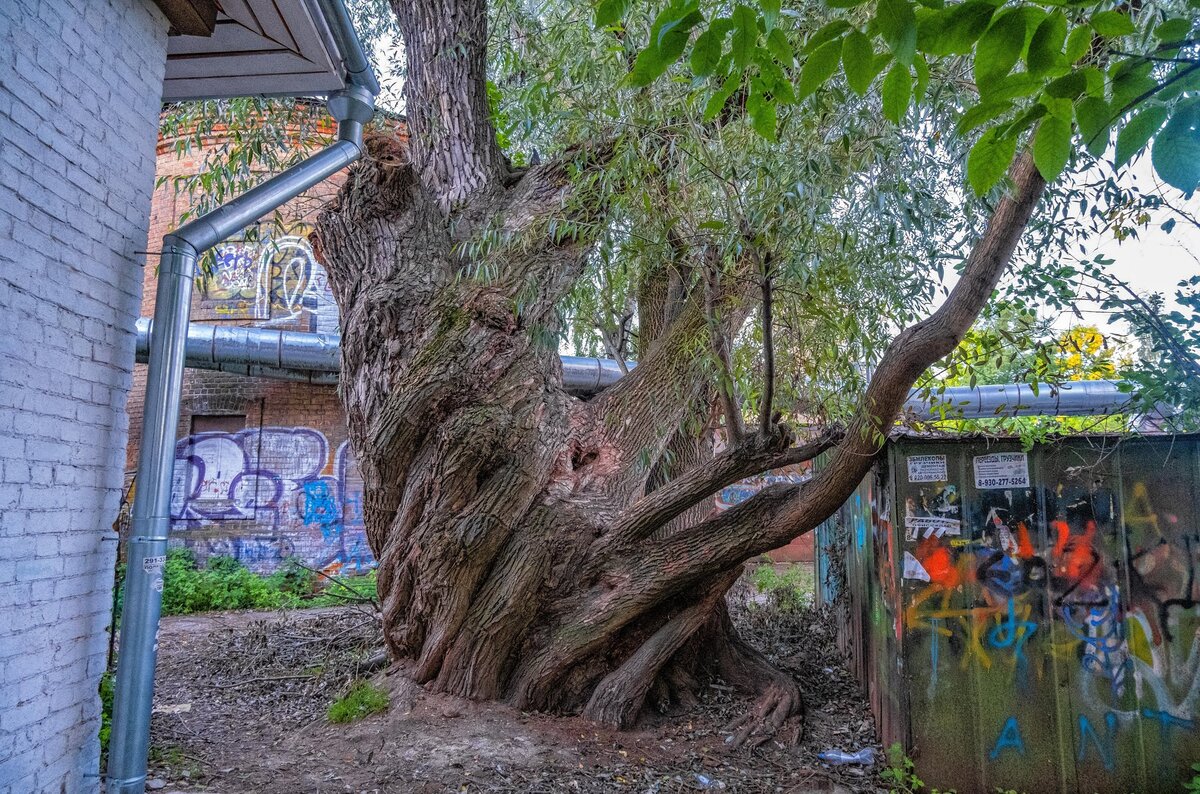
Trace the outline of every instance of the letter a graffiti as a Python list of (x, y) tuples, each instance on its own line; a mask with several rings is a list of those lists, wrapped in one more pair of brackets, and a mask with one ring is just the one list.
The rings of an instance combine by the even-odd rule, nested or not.
[(989, 755), (990, 760), (996, 760), (1004, 750), (1011, 748), (1024, 756), (1025, 748), (1016, 717), (1009, 717), (1005, 723), (995, 744)]
[(1116, 715), (1112, 711), (1105, 713), (1106, 734), (1104, 740), (1097, 734), (1086, 715), (1080, 714), (1079, 719), (1079, 747), (1077, 757), (1077, 762), (1083, 762), (1087, 756), (1089, 740), (1095, 747), (1100, 756), (1106, 770), (1113, 771), (1115, 767), (1113, 751), (1113, 745), (1117, 721)]

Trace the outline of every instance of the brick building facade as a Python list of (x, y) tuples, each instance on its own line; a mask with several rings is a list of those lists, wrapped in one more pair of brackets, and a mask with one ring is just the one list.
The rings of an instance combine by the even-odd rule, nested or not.
[(127, 423), (123, 410), (134, 360), (134, 323), (139, 303), (154, 166), (153, 151), (165, 66), (168, 24), (162, 13), (146, 0), (6, 0), (0, 3), (0, 792), (83, 792), (99, 789), (100, 678), (106, 666), (117, 538), (111, 527), (118, 510)]
[[(212, 555), (234, 556), (256, 572), (270, 572), (289, 556), (329, 572), (360, 572), (373, 564), (363, 536), (360, 508), (361, 482), (348, 452), (346, 424), (334, 386), (255, 377), (190, 368), (185, 375), (179, 422), (172, 521), (173, 543), (190, 548), (201, 561)], [(319, 207), (334, 195), (345, 177), (343, 172), (281, 209), (281, 224), (263, 224), (256, 239), (231, 240), (219, 246), (193, 293), (192, 317), (195, 322), (336, 334), (337, 312), (321, 265), (315, 259), (307, 238)], [(156, 240), (171, 229), (188, 206), (189, 196), (175, 189), (173, 177), (197, 173), (220, 141), (212, 137), (201, 147), (183, 151), (177, 138), (160, 138), (157, 151), (157, 182), (152, 201), (150, 237)], [(137, 364), (128, 408), (132, 430), (126, 462), (127, 484), (136, 467), (146, 365)], [(140, 315), (153, 314), (155, 272), (147, 268)]]

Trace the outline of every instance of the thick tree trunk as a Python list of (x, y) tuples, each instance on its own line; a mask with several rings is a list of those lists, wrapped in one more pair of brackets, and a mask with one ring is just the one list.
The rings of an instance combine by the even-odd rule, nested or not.
[(364, 484), (364, 522), (378, 565), (386, 644), (416, 680), (435, 689), (477, 699), (506, 699), (523, 708), (583, 713), (618, 726), (633, 723), (648, 697), (688, 700), (687, 689), (707, 666), (743, 687), (767, 692), (737, 738), (777, 727), (800, 707), (797, 686), (736, 640), (721, 599), (745, 560), (812, 529), (855, 488), (913, 380), (960, 339), (993, 287), (1043, 186), (1027, 162), (1014, 170), (1015, 197), (1003, 200), (989, 231), (946, 305), (928, 321), (904, 332), (880, 365), (862, 410), (826, 473), (804, 490), (777, 486), (718, 516), (706, 516), (713, 492), (741, 478), (782, 464), (809, 459), (841, 439), (831, 432), (794, 447), (790, 430), (766, 420), (714, 458), (706, 438), (717, 388), (691, 351), (736, 329), (753, 307), (745, 285), (723, 291), (674, 264), (642, 288), (641, 364), (601, 397), (585, 403), (563, 391), (556, 351), (556, 305), (583, 271), (583, 243), (548, 235), (547, 218), (603, 219), (603, 203), (572, 191), (567, 169), (603, 168), (610, 148), (604, 143), (574, 149), (558, 160), (521, 174), (509, 173), (494, 143), (483, 89), (485, 20), (483, 0), (395, 0), (410, 63), (406, 88), (412, 149), (378, 138), (319, 223), (320, 248), (341, 313), (343, 347), (340, 391)]

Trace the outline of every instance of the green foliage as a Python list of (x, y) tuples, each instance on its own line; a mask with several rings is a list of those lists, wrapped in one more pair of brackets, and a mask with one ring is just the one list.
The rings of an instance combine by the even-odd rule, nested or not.
[(1200, 763), (1195, 763), (1191, 768), (1195, 773), (1190, 780), (1184, 782), (1184, 791), (1190, 794), (1200, 794)]
[(781, 571), (775, 564), (765, 563), (755, 568), (751, 576), (752, 581), (758, 592), (767, 595), (775, 608), (785, 612), (795, 612), (812, 606), (815, 592), (815, 575), (811, 565), (796, 564), (784, 566)]
[[(725, 105), (739, 83), (748, 85), (755, 106), (746, 108), (756, 131), (771, 141), (776, 136), (771, 107), (806, 100), (831, 83), (841, 64), (847, 84), (858, 94), (866, 95), (879, 72), (888, 71), (880, 89), (884, 118), (903, 124), (910, 104), (922, 101), (922, 91), (911, 91), (914, 80), (921, 87), (932, 69), (959, 70), (956, 58), (967, 56), (977, 96), (962, 98), (960, 113), (971, 118), (961, 132), (983, 127), (967, 162), (966, 181), (981, 196), (998, 185), (1024, 135), (1039, 127), (1034, 144), (1036, 165), (1048, 182), (1058, 178), (1078, 148), (1098, 157), (1104, 153), (1110, 128), (1119, 127), (1117, 169), (1155, 140), (1153, 164), (1162, 181), (1188, 194), (1200, 184), (1200, 136), (1196, 135), (1200, 86), (1200, 40), (1193, 39), (1194, 9), (1179, 0), (1149, 9), (1109, 8), (1100, 0), (1080, 0), (1064, 8), (1060, 0), (1006, 3), (979, 0), (945, 3), (932, 0), (825, 0), (825, 25), (809, 33), (798, 51), (801, 61), (797, 91), (781, 90), (780, 83), (794, 66), (789, 49), (761, 48), (760, 38), (784, 40), (777, 0), (752, 6), (741, 2), (728, 17), (724, 6), (676, 0), (658, 15), (629, 75), (632, 83), (643, 87), (666, 73), (686, 53), (690, 31), (698, 30), (690, 60), (694, 77), (710, 85), (710, 119)], [(614, 31), (637, 5), (604, 0), (596, 13)], [(880, 39), (888, 54), (876, 57), (874, 41)]]
[(368, 681), (357, 681), (345, 695), (330, 705), (326, 715), (331, 723), (348, 723), (386, 710), (390, 703), (389, 695)]
[[(322, 577), (293, 559), (286, 560), (275, 573), (265, 576), (254, 574), (235, 558), (216, 556), (208, 558), (206, 567), (198, 567), (193, 553), (187, 548), (173, 548), (168, 551), (164, 572), (162, 615), (176, 615), (219, 610), (300, 608), (339, 605), (347, 602), (371, 601), (376, 591), (375, 571), (351, 578)], [(117, 572), (118, 599), (116, 612), (119, 617), (123, 593), (124, 565)]]
[[(887, 750), (888, 766), (880, 772), (880, 776), (890, 794), (956, 794), (955, 789), (945, 790), (934, 788), (926, 788), (926, 783), (915, 774), (915, 765), (912, 759), (907, 756), (902, 745), (894, 742)], [(1004, 792), (997, 790), (1003, 794), (1018, 794), (1015, 792)]]
[(101, 726), (99, 732), (99, 738), (101, 754), (101, 768), (104, 768), (104, 761), (107, 757), (108, 749), (111, 733), (113, 705), (115, 689), (115, 672), (107, 669), (101, 676), (99, 687), (99, 695), (102, 707), (101, 716)]

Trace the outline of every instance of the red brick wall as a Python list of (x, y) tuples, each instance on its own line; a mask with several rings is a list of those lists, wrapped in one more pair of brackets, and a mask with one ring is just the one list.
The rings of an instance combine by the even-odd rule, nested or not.
[[(200, 559), (216, 553), (238, 557), (255, 570), (268, 571), (293, 554), (308, 565), (334, 570), (372, 565), (363, 536), (359, 509), (361, 484), (348, 454), (346, 423), (333, 386), (246, 377), (224, 372), (186, 369), (179, 421), (172, 528), (173, 542), (191, 548)], [(233, 252), (225, 261), (247, 266), (244, 273), (228, 268), (235, 290), (226, 289), (220, 269), (199, 280), (193, 296), (193, 320), (214, 324), (251, 325), (302, 330), (335, 330), (337, 316), (321, 280), (323, 269), (309, 257), (302, 239), (284, 249), (250, 242), (218, 248), (216, 253)], [(206, 148), (179, 155), (174, 140), (160, 139), (157, 151), (157, 177), (151, 213), (149, 264), (143, 275), (142, 317), (153, 314), (157, 259), (162, 237), (175, 227), (190, 198), (184, 193), (177, 194), (171, 177), (196, 173), (204, 163)], [(346, 176), (344, 171), (282, 208), (280, 213), (303, 239), (321, 205), (335, 194)], [(131, 427), (127, 458), (127, 481), (133, 477), (140, 443), (146, 366), (138, 364), (127, 408)], [(244, 427), (221, 422), (222, 430), (191, 435), (194, 417), (244, 417)]]

